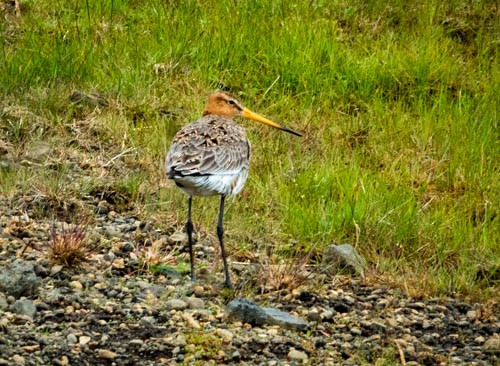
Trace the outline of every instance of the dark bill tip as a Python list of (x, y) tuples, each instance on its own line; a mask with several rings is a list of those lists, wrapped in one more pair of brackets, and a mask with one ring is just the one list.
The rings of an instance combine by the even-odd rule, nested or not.
[(283, 127), (279, 128), (284, 131), (300, 137), (302, 137), (302, 134), (298, 132), (293, 130), (286, 127), (281, 126)]

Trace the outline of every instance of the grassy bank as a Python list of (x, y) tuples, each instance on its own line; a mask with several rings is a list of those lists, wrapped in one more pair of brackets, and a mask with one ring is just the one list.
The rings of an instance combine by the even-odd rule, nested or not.
[[(229, 250), (236, 260), (252, 252), (273, 252), (283, 256), (313, 249), (319, 253), (330, 243), (352, 243), (368, 259), (373, 274), (387, 276), (411, 291), (436, 294), (493, 294), (498, 287), (499, 255), (498, 87), (500, 83), (498, 9), (495, 1), (410, 1), (339, 1), (202, 2), (192, 1), (95, 1), (23, 2), (18, 15), (9, 2), (3, 1), (0, 58), (0, 142), (10, 163), (0, 170), (0, 194), (10, 197), (34, 193), (64, 209), (78, 204), (78, 198), (96, 195), (134, 204), (144, 216), (169, 215), (181, 226), (185, 215), (186, 197), (163, 178), (163, 161), (174, 133), (184, 124), (199, 117), (209, 91), (219, 88), (228, 89), (250, 108), (304, 133), (302, 140), (246, 122), (254, 150), (250, 177), (243, 194), (229, 203), (226, 219)], [(194, 216), (199, 229), (215, 233), (217, 200), (195, 200)], [(74, 93), (99, 93), (106, 102), (79, 98)]]

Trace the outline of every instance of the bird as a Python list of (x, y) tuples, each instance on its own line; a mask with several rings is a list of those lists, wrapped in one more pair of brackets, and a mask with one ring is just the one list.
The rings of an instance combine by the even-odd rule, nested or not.
[(238, 194), (242, 189), (248, 176), (251, 153), (251, 146), (246, 134), (245, 129), (233, 120), (235, 116), (241, 116), (298, 136), (302, 134), (279, 124), (251, 111), (229, 93), (219, 91), (210, 95), (201, 118), (185, 126), (175, 134), (165, 160), (166, 172), (168, 178), (174, 181), (176, 185), (188, 195), (188, 215), (185, 227), (187, 233), (190, 259), (191, 281), (196, 282), (193, 249), (193, 226), (191, 212), (193, 196), (220, 196), (220, 203), (217, 228), (217, 234), (224, 266), (225, 277), (224, 286), (231, 288), (232, 284), (230, 277), (224, 245), (223, 236), (224, 230), (223, 221), (225, 197)]

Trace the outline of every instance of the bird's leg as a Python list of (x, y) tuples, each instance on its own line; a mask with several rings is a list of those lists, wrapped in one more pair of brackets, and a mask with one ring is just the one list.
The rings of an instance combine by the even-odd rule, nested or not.
[(219, 214), (217, 229), (217, 234), (219, 239), (224, 266), (225, 274), (225, 280), (224, 285), (227, 287), (231, 288), (232, 284), (230, 278), (228, 267), (223, 240), (223, 235), (224, 231), (223, 226), (223, 217), (224, 207), (225, 195), (221, 195), (220, 209)]
[(189, 196), (188, 201), (188, 218), (186, 224), (186, 229), (188, 236), (188, 240), (190, 257), (191, 277), (191, 281), (194, 282), (196, 281), (194, 266), (193, 244), (193, 225), (191, 217), (192, 197), (193, 196)]

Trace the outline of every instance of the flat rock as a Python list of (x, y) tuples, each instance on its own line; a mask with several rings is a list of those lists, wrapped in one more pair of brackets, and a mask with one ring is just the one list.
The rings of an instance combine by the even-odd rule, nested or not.
[(360, 273), (363, 278), (364, 276), (364, 270), (366, 266), (366, 262), (364, 258), (359, 255), (356, 250), (353, 246), (349, 244), (345, 244), (337, 245), (333, 244), (328, 247), (325, 251), (323, 258), (323, 264), (334, 269), (346, 267), (352, 267), (355, 271)]
[(113, 359), (117, 357), (117, 353), (114, 352), (106, 349), (101, 349), (97, 351), (97, 354), (98, 358), (105, 359)]
[(205, 304), (203, 300), (195, 297), (190, 297), (186, 299), (186, 303), (187, 303), (189, 308), (192, 309), (203, 309), (205, 306)]
[(484, 342), (483, 347), (482, 346), (483, 351), (492, 354), (500, 354), (500, 336), (496, 335), (494, 335)]
[(254, 326), (258, 326), (267, 324), (272, 325), (278, 325), (285, 328), (292, 329), (305, 330), (307, 327), (307, 323), (298, 317), (293, 316), (286, 312), (277, 309), (261, 307), (254, 302), (248, 299), (236, 298), (230, 302), (226, 308), (226, 316), (229, 321), (240, 321), (244, 323), (248, 323)]
[(297, 350), (293, 348), (291, 348), (287, 356), (288, 359), (291, 360), (307, 360), (308, 358), (307, 354), (305, 352)]
[(16, 300), (12, 307), (14, 311), (18, 314), (26, 315), (30, 317), (31, 318), (33, 318), (36, 313), (36, 306), (33, 301), (27, 299), (23, 299), (21, 300)]
[(187, 308), (188, 304), (184, 301), (180, 299), (172, 299), (167, 301), (166, 301), (165, 305), (168, 310), (183, 310)]
[(13, 296), (17, 298), (21, 296), (29, 296), (34, 294), (40, 283), (39, 279), (35, 273), (33, 264), (29, 262), (17, 259), (0, 270), (0, 292), (3, 292), (7, 295)]

